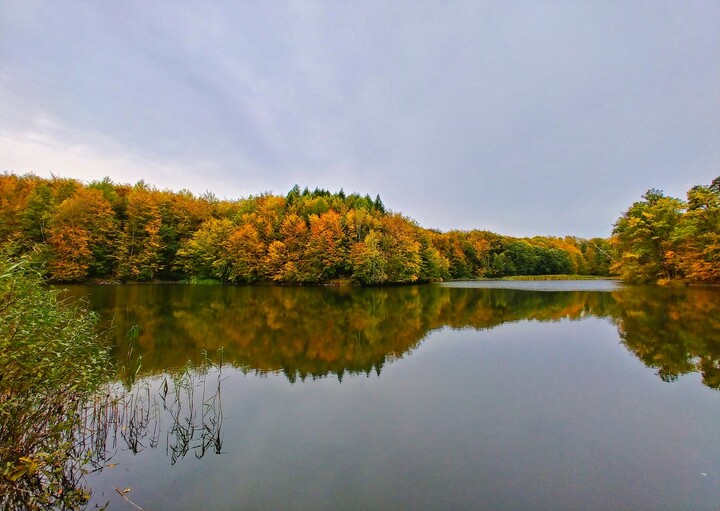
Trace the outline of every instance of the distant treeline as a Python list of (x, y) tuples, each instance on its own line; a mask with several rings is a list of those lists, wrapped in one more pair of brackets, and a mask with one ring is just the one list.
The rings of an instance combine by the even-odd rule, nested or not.
[(480, 230), (442, 232), (426, 229), (401, 214), (387, 211), (380, 197), (295, 187), (285, 196), (263, 194), (237, 200), (220, 200), (210, 193), (198, 196), (186, 191), (158, 190), (142, 181), (134, 185), (114, 183), (107, 178), (87, 184), (68, 178), (0, 174), (0, 242), (18, 253), (33, 253), (53, 281), (79, 281), (108, 278), (136, 281), (159, 279), (214, 279), (226, 282), (320, 283), (345, 278), (361, 284), (407, 283), (439, 280), (550, 274), (608, 275), (610, 262), (610, 241), (601, 238), (551, 237), (515, 238)]
[(720, 283), (720, 177), (716, 177), (709, 186), (694, 186), (687, 193), (687, 201), (665, 196), (661, 190), (651, 189), (644, 194), (641, 201), (635, 202), (615, 224), (612, 239), (613, 248), (618, 256), (611, 269), (626, 281), (645, 282), (683, 280), (691, 282)]

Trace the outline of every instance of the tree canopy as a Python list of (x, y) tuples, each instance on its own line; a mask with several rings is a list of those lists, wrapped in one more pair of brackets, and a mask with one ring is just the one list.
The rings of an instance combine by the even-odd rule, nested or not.
[(636, 282), (666, 281), (676, 279), (707, 283), (720, 283), (720, 176), (708, 186), (695, 186), (688, 191), (686, 201), (664, 195), (661, 190), (650, 189), (621, 216), (615, 224), (611, 242), (618, 255), (611, 269), (626, 280)]
[(158, 190), (141, 180), (134, 185), (113, 183), (109, 178), (85, 184), (75, 180), (4, 173), (0, 177), (0, 243), (10, 245), (16, 254), (32, 253), (44, 266), (50, 279), (57, 281), (81, 281), (89, 279), (113, 279), (121, 281), (191, 278), (236, 283), (267, 281), (281, 283), (321, 283), (343, 278), (364, 285), (423, 282), (449, 278), (461, 279), (515, 275), (562, 274), (604, 275), (609, 271), (609, 246), (606, 239), (555, 238), (551, 237), (515, 238), (480, 230), (441, 232), (425, 229), (409, 218), (387, 209), (379, 195), (362, 194), (293, 187), (286, 195), (262, 194), (234, 200), (221, 200), (209, 192), (198, 197), (187, 191)]

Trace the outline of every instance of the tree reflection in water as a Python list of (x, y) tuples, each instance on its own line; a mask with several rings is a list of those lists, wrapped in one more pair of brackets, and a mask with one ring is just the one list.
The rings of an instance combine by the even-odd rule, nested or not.
[(653, 287), (632, 287), (617, 293), (613, 293), (613, 297), (618, 306), (614, 316), (623, 344), (647, 366), (656, 369), (659, 377), (664, 381), (675, 381), (681, 375), (693, 372), (701, 373), (704, 385), (720, 390), (720, 293), (714, 289), (669, 289)]
[[(653, 368), (664, 381), (673, 381), (683, 374), (698, 372), (707, 387), (720, 390), (720, 294), (717, 289), (689, 289), (634, 286), (617, 288), (611, 292), (585, 291), (538, 291), (427, 286), (369, 289), (155, 286), (79, 286), (70, 290), (78, 295), (90, 294), (90, 305), (105, 318), (112, 318), (116, 354), (136, 353), (142, 357), (142, 365), (129, 363), (124, 379), (110, 385), (84, 408), (78, 429), (64, 433), (66, 438), (75, 438), (76, 463), (63, 467), (63, 492), (75, 492), (83, 502), (88, 494), (84, 480), (86, 472), (109, 469), (118, 451), (137, 453), (147, 449), (164, 449), (171, 465), (192, 453), (196, 458), (223, 452), (222, 388), (224, 360), (247, 373), (283, 373), (290, 382), (332, 376), (341, 380), (345, 374), (380, 374), (386, 364), (411, 353), (431, 331), (442, 328), (487, 330), (509, 322), (579, 320), (588, 317), (606, 318), (617, 326), (621, 343), (647, 366)], [(219, 350), (219, 363), (211, 362), (205, 350)], [(135, 325), (136, 339), (123, 335)]]
[(616, 324), (623, 344), (666, 382), (686, 373), (699, 372), (706, 386), (720, 389), (720, 293), (718, 289), (641, 286), (616, 287), (613, 292), (589, 291), (534, 291), (513, 289), (455, 288), (434, 285), (385, 288), (266, 287), (154, 285), (136, 286), (78, 286), (70, 290), (77, 295), (90, 294), (91, 305), (105, 318), (112, 318), (117, 354), (128, 353), (129, 345), (123, 333), (133, 325), (141, 325), (136, 348), (143, 357), (143, 370), (153, 372), (182, 365), (187, 359), (197, 360), (200, 351), (223, 349), (227, 360), (236, 367), (255, 373), (282, 372), (292, 382), (308, 378), (379, 373), (388, 362), (406, 356), (432, 331), (443, 327), (489, 329), (508, 322), (576, 320), (591, 316), (605, 318)]

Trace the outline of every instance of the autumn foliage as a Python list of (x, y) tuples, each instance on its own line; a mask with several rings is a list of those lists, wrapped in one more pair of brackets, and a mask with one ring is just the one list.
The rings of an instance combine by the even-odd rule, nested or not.
[(661, 190), (652, 189), (644, 194), (641, 201), (635, 202), (616, 223), (611, 241), (617, 253), (617, 259), (611, 269), (626, 280), (635, 282), (666, 281), (681, 279), (694, 282), (720, 283), (720, 176), (709, 186), (696, 186), (687, 191), (687, 201), (665, 196)]
[(209, 193), (198, 197), (187, 191), (158, 190), (141, 181), (134, 185), (116, 184), (107, 179), (86, 184), (74, 180), (58, 178), (46, 179), (31, 175), (1, 174), (0, 179), (0, 243), (10, 245), (16, 253), (32, 253), (44, 264), (50, 278), (56, 281), (78, 281), (109, 278), (122, 281), (146, 281), (158, 279), (210, 279), (233, 283), (267, 282), (286, 283), (321, 283), (343, 278), (364, 285), (519, 275), (562, 274), (603, 275), (609, 271), (608, 240), (540, 237), (518, 239), (478, 230), (441, 232), (425, 229), (400, 214), (387, 211), (379, 196), (374, 199), (367, 195), (294, 188), (285, 196), (263, 194), (237, 200), (220, 200)]

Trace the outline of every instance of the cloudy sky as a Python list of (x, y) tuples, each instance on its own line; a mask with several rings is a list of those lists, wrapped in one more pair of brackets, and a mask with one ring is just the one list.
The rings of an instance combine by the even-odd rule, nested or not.
[(716, 1), (355, 1), (213, 1), (1, 1), (0, 6), (0, 171), (76, 177), (89, 182), (107, 176), (120, 183), (143, 179), (159, 188), (186, 189), (232, 198), (269, 191), (284, 194), (294, 185), (379, 194), (388, 207), (433, 228), (489, 229), (507, 235), (553, 235), (608, 236), (618, 215), (651, 186), (680, 197), (694, 184), (706, 184), (720, 174), (720, 3)]

